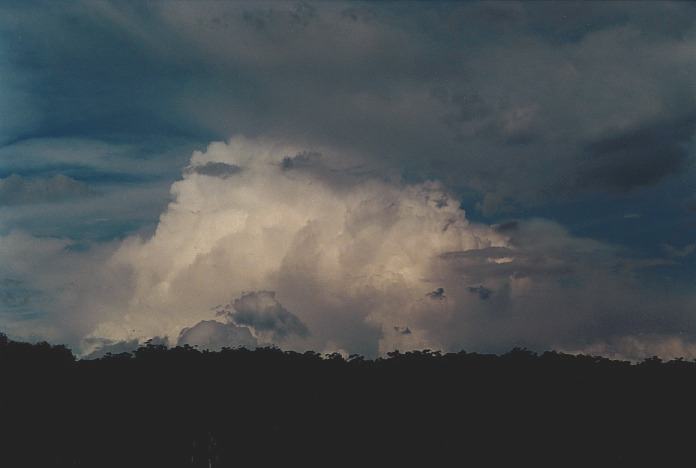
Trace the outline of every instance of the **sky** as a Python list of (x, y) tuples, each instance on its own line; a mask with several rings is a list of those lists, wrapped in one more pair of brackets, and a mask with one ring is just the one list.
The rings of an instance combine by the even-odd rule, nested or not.
[(397, 2), (7, 1), (0, 3), (0, 329), (14, 339), (65, 343), (83, 357), (127, 350), (146, 342), (206, 348), (273, 345), (286, 349), (378, 356), (393, 350), (425, 349), (504, 352), (514, 347), (597, 354), (624, 359), (696, 357), (696, 170), (696, 6), (687, 2)]

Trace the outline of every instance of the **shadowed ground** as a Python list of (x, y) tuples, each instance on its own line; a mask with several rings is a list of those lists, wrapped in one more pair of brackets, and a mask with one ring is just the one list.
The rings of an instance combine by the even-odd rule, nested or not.
[(678, 466), (689, 461), (691, 432), (683, 427), (695, 417), (696, 362), (648, 360), (639, 364), (550, 352), (539, 355), (517, 349), (501, 356), (465, 353), (443, 354), (428, 351), (397, 353), (372, 361), (353, 356), (302, 354), (271, 349), (202, 352), (192, 348), (143, 347), (131, 354), (110, 355), (98, 360), (76, 360), (66, 347), (14, 342), (0, 336), (2, 428), (0, 465), (10, 467), (167, 467), (302, 466), (457, 466)]

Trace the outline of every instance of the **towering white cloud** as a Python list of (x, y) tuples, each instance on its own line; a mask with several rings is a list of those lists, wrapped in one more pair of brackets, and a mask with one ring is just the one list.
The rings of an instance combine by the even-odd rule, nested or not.
[[(370, 354), (396, 346), (407, 347), (440, 346), (430, 341), (417, 323), (425, 313), (434, 317), (450, 313), (453, 306), (466, 309), (466, 301), (477, 302), (478, 296), (467, 292), (468, 284), (457, 286), (467, 294), (449, 297), (447, 307), (427, 294), (448, 281), (448, 267), (439, 256), (448, 252), (506, 246), (505, 236), (488, 227), (469, 223), (456, 200), (437, 182), (414, 185), (363, 174), (330, 151), (318, 152), (276, 143), (235, 138), (228, 143), (212, 143), (205, 152), (195, 152), (182, 179), (172, 186), (173, 201), (162, 215), (153, 237), (146, 239), (136, 237), (126, 240), (109, 261), (109, 268), (127, 269), (132, 276), (132, 289), (127, 303), (114, 303), (111, 319), (96, 326), (91, 338), (122, 340), (159, 336), (178, 337), (182, 329), (216, 317), (216, 307), (232, 304), (227, 319), (251, 329), (257, 338), (289, 347), (328, 350), (340, 349)], [(210, 322), (204, 328), (219, 332)], [(408, 326), (409, 334), (395, 332)]]
[(66, 239), (38, 238), (19, 231), (0, 236), (0, 328), (16, 338), (68, 343), (85, 356), (124, 351), (154, 338), (156, 343), (186, 344), (209, 348), (278, 345), (286, 349), (346, 352), (373, 356), (391, 350), (421, 348), (504, 352), (515, 346), (548, 349), (580, 350), (636, 358), (655, 351), (669, 356), (693, 351), (694, 295), (650, 287), (634, 273), (640, 268), (674, 264), (675, 257), (637, 259), (615, 246), (573, 235), (557, 223), (537, 218), (489, 226), (468, 222), (456, 199), (439, 183), (409, 184), (360, 163), (354, 156), (329, 148), (310, 148), (269, 140), (253, 140), (237, 137), (226, 143), (213, 143), (203, 152), (195, 152), (180, 179), (171, 186), (171, 200), (154, 231), (105, 244), (82, 244)]

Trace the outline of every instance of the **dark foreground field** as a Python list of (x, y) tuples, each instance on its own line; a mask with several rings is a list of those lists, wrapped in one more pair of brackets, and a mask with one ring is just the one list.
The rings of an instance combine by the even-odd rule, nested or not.
[(143, 347), (135, 352), (89, 361), (77, 361), (65, 347), (16, 343), (0, 337), (1, 414), (0, 467), (140, 467), (359, 466), (558, 466), (694, 466), (696, 416), (696, 364), (690, 362), (649, 360), (637, 365), (593, 357), (548, 353), (537, 355), (518, 349), (500, 357), (467, 353), (441, 354), (426, 351), (400, 354), (372, 361), (358, 357), (322, 356), (315, 353), (298, 354), (271, 349), (200, 352), (191, 348)]

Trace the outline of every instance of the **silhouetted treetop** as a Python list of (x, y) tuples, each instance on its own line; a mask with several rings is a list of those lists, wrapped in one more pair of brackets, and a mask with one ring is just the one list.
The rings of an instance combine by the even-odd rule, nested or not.
[(432, 350), (394, 351), (375, 359), (331, 353), (283, 351), (277, 348), (202, 350), (187, 345), (171, 348), (151, 342), (130, 353), (108, 354), (96, 360), (77, 360), (65, 346), (18, 343), (0, 334), (0, 358), (2, 417), (0, 440), (0, 467), (217, 467), (290, 465), (333, 466), (339, 462), (356, 466), (391, 465), (419, 462), (423, 466), (442, 466), (454, 460), (459, 464), (477, 466), (511, 466), (529, 462), (536, 466), (616, 466), (671, 465), (689, 454), (689, 432), (680, 430), (680, 422), (691, 422), (696, 415), (696, 362), (679, 359), (665, 362), (656, 357), (637, 363), (550, 351), (539, 354), (519, 347), (501, 356), (466, 352), (446, 353)]

